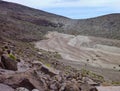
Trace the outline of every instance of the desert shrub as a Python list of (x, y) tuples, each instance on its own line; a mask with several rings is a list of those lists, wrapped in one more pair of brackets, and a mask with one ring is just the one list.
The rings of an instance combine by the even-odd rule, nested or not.
[(62, 56), (60, 54), (56, 52), (57, 53), (53, 56), (58, 59), (62, 59)]
[(120, 84), (120, 82), (118, 81), (112, 81), (112, 84), (115, 85), (119, 86)]
[(44, 64), (48, 67), (51, 67), (51, 64), (48, 63)]
[(82, 69), (81, 72), (82, 77), (86, 77), (87, 76), (92, 78), (97, 79), (101, 81), (104, 81), (104, 77), (100, 75), (94, 73), (88, 70), (84, 69)]
[(14, 60), (16, 60), (16, 58), (13, 54), (9, 54), (9, 57)]

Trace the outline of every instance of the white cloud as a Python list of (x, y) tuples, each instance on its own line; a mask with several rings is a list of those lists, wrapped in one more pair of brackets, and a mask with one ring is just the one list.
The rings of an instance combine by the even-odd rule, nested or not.
[(38, 8), (47, 7), (54, 6), (52, 4), (57, 0), (3, 0), (5, 1), (18, 3), (24, 5), (36, 8), (40, 7)]
[(120, 0), (77, 0), (73, 1), (73, 0), (68, 1), (68, 0), (67, 1), (63, 0), (65, 1), (61, 0), (57, 0), (55, 1), (59, 1), (54, 4), (54, 5), (58, 7), (101, 7), (105, 6), (112, 7), (116, 7), (117, 4), (118, 6), (120, 7), (120, 5), (119, 5), (118, 4), (120, 4), (120, 1)]
[(104, 14), (115, 13), (120, 13), (120, 0), (3, 0), (6, 1), (13, 2), (25, 5), (31, 7), (44, 10), (50, 12), (66, 16), (74, 18), (78, 18), (83, 17), (83, 18), (95, 16)]
[(52, 8), (59, 7), (109, 7), (115, 9), (116, 9), (120, 8), (120, 7), (119, 3), (120, 5), (120, 0), (4, 0), (6, 1), (19, 3), (25, 5), (36, 8), (47, 8), (54, 7)]
[(90, 7), (89, 6), (91, 7), (102, 6), (115, 6), (119, 4), (120, 4), (120, 0), (6, 0), (4, 1), (15, 2), (29, 6), (33, 6), (46, 7), (84, 7), (82, 6), (86, 7)]

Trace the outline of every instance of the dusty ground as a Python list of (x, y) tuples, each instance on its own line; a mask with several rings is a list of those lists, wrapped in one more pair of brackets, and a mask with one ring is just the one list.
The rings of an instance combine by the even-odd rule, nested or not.
[[(71, 35), (58, 33), (56, 32), (51, 32), (46, 35), (47, 39), (48, 38), (47, 40), (43, 40), (35, 43), (35, 45), (37, 48), (46, 50), (51, 51), (56, 51), (60, 53), (63, 58), (65, 63), (68, 63), (75, 67), (79, 69), (79, 68), (84, 67), (102, 74), (111, 78), (108, 79), (112, 79), (114, 75), (115, 80), (118, 80), (120, 76), (120, 49), (119, 47), (104, 45), (108, 42), (111, 43), (109, 42), (113, 43), (114, 40), (109, 40), (101, 38), (91, 37), (78, 35), (78, 36)], [(119, 45), (120, 41), (116, 40), (115, 40)]]
[(117, 86), (111, 86), (105, 87), (99, 86), (101, 87), (97, 87), (98, 91), (120, 91), (120, 86), (116, 87)]

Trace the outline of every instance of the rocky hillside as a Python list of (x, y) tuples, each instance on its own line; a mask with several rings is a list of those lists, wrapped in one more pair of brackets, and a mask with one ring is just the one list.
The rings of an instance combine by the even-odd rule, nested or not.
[(81, 20), (77, 20), (76, 29), (80, 34), (87, 35), (100, 37), (104, 37), (112, 39), (120, 39), (119, 32), (120, 34), (120, 15), (119, 13), (117, 14), (112, 14), (98, 17), (90, 19)]
[(34, 9), (24, 6), (17, 4), (0, 1), (0, 31), (1, 37), (16, 39), (24, 41), (33, 41), (43, 39), (43, 35), (48, 31), (57, 31), (72, 34), (78, 35), (77, 34), (93, 36), (105, 37), (115, 39), (120, 39), (120, 35), (119, 37), (120, 31), (120, 14), (115, 14), (107, 15), (90, 19), (76, 20), (53, 14), (39, 10)]
[[(119, 85), (120, 83), (115, 81), (113, 81), (107, 82), (102, 76), (89, 71), (85, 69), (79, 70), (77, 70), (69, 65), (62, 62), (63, 61), (64, 61), (59, 53), (57, 52), (46, 51), (41, 49), (36, 49), (33, 44), (33, 42), (41, 40), (47, 38), (43, 36), (49, 31), (55, 31), (72, 34), (78, 35), (79, 34), (93, 36), (105, 37), (109, 38), (120, 39), (120, 36), (117, 34), (120, 34), (120, 15), (118, 14), (108, 15), (96, 18), (90, 19), (80, 20), (76, 20), (57, 15), (34, 9), (21, 5), (18, 4), (5, 2), (0, 0), (0, 91), (55, 91), (98, 91), (98, 90), (95, 86), (103, 85), (101, 86)], [(119, 43), (118, 43), (114, 41), (116, 46), (119, 46)]]
[[(23, 43), (18, 45), (19, 44), (14, 44), (6, 42), (2, 42), (2, 47), (0, 47), (0, 91), (98, 91), (96, 87), (94, 86), (99, 86), (103, 82), (102, 80), (92, 79), (89, 77), (85, 76), (85, 73), (81, 73), (74, 69), (69, 66), (62, 64), (64, 63), (59, 62), (57, 57), (58, 57), (57, 53), (54, 53), (41, 50), (41, 53), (36, 53), (38, 52), (34, 49), (33, 49), (31, 45), (27, 46), (25, 43), (23, 46)], [(20, 49), (21, 47), (21, 51)]]
[(58, 19), (59, 21), (61, 18), (65, 21), (70, 19), (66, 18), (52, 14), (42, 11), (36, 10), (31, 8), (16, 4), (12, 3), (8, 3), (3, 1), (0, 1), (0, 31), (1, 37), (16, 39), (24, 41), (33, 41), (42, 39), (44, 34), (48, 31), (52, 31), (59, 30), (57, 29), (63, 26), (63, 24), (62, 23), (58, 23)]

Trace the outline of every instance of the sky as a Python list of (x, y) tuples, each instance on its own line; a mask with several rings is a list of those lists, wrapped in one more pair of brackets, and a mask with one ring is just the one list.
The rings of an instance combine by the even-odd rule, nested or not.
[(115, 13), (120, 13), (120, 0), (3, 0), (5, 1), (17, 3), (28, 6), (34, 8), (41, 10), (42, 10), (52, 13), (60, 15), (74, 19), (83, 19), (95, 17), (108, 14)]

